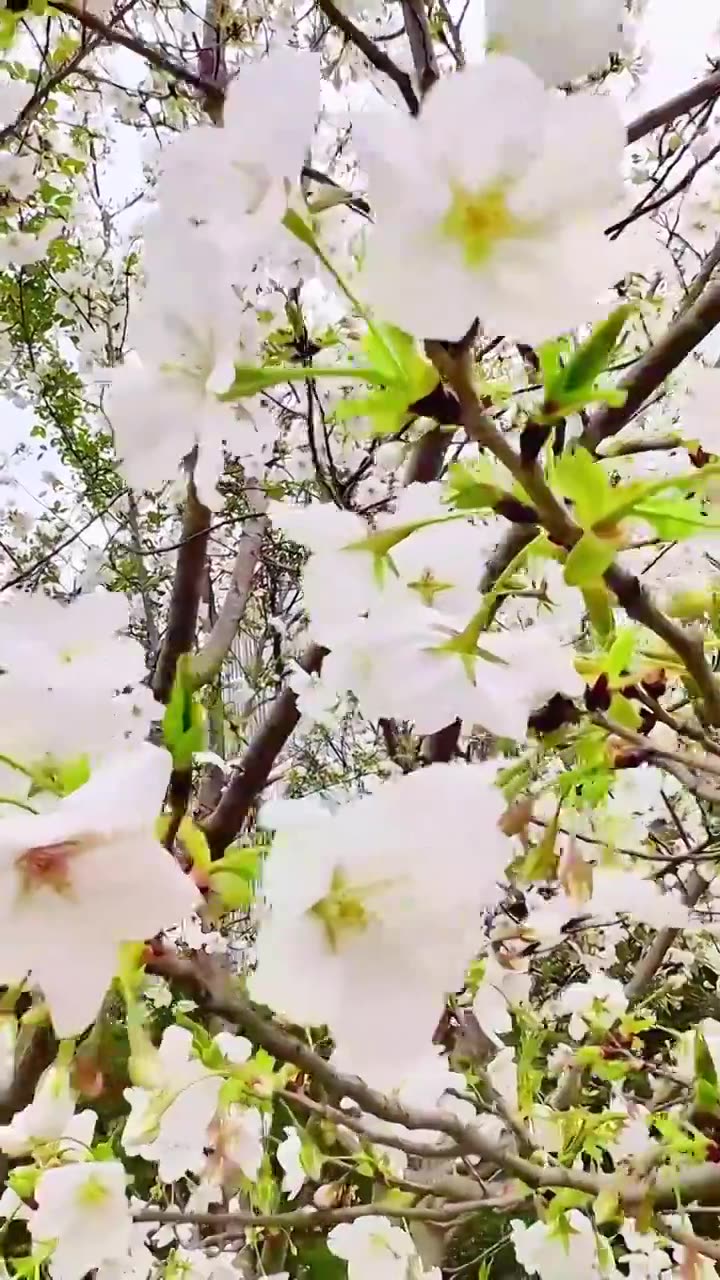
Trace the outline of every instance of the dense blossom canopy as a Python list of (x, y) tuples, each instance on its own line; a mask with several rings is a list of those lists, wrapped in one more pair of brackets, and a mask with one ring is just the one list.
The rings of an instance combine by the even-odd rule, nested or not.
[(710, 4), (678, 8), (664, 0), (218, 0), (35, 0), (0, 8), (0, 372), (3, 424), (0, 562), (0, 1280), (593, 1280), (708, 1280), (718, 1274), (720, 1173), (720, 778), (720, 30)]

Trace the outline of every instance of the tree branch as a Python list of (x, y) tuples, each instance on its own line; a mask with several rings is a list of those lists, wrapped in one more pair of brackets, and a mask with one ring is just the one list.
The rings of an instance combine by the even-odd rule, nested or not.
[(639, 116), (627, 127), (627, 143), (632, 144), (654, 130), (672, 123), (677, 117), (688, 113), (705, 102), (720, 95), (720, 71), (716, 71), (685, 90)]
[(625, 403), (619, 407), (603, 406), (593, 414), (580, 439), (582, 445), (594, 452), (604, 440), (620, 431), (631, 419), (649, 397), (682, 362), (698, 344), (706, 338), (720, 322), (720, 281), (708, 287), (686, 311), (678, 316), (661, 339), (644, 354), (618, 383), (618, 387), (627, 392)]
[[(462, 424), (470, 437), (489, 450), (502, 462), (526, 492), (537, 512), (539, 521), (555, 542), (569, 550), (578, 542), (583, 533), (549, 487), (537, 461), (524, 461), (505, 436), (485, 414), (474, 390), (469, 352), (453, 357), (441, 343), (426, 343), (428, 354), (440, 372), (450, 383), (458, 397)], [(679, 656), (699, 690), (708, 723), (720, 725), (720, 686), (706, 660), (702, 642), (663, 614), (636, 577), (614, 564), (604, 573), (604, 579), (629, 617), (652, 631)], [(720, 285), (714, 303), (720, 322)]]
[[(239, 766), (224, 791), (217, 806), (202, 825), (214, 858), (220, 857), (227, 846), (241, 829), (256, 796), (266, 782), (275, 761), (300, 719), (295, 694), (291, 688), (285, 687), (273, 704), (267, 717), (252, 739)], [(319, 671), (326, 650), (319, 645), (311, 645), (298, 663), (308, 674)]]
[(119, 29), (113, 24), (106, 23), (89, 9), (84, 6), (78, 7), (64, 0), (53, 0), (53, 8), (75, 19), (86, 29), (97, 33), (109, 43), (121, 46), (137, 54), (155, 68), (197, 89), (207, 98), (222, 102), (224, 95), (222, 86), (202, 75), (197, 74), (184, 64), (176, 61), (158, 49), (147, 44), (139, 38)]
[(399, 68), (396, 64), (384, 51), (379, 49), (373, 40), (351, 21), (342, 10), (337, 7), (333, 0), (317, 0), (318, 6), (333, 25), (338, 28), (350, 43), (360, 50), (371, 65), (377, 70), (386, 75), (395, 83), (411, 113), (417, 116), (419, 108), (418, 98), (414, 90), (410, 76)]
[[(532, 1189), (573, 1188), (596, 1196), (604, 1189), (618, 1195), (622, 1206), (632, 1212), (649, 1203), (658, 1209), (674, 1209), (680, 1204), (720, 1200), (720, 1166), (710, 1163), (679, 1168), (673, 1166), (658, 1170), (653, 1180), (600, 1173), (592, 1174), (580, 1169), (551, 1165), (544, 1167), (487, 1138), (474, 1122), (466, 1124), (449, 1111), (407, 1107), (373, 1089), (357, 1077), (340, 1072), (306, 1044), (282, 1029), (277, 1023), (260, 1015), (239, 990), (239, 983), (210, 956), (197, 955), (192, 959), (169, 952), (156, 955), (146, 968), (187, 986), (207, 1009), (242, 1029), (250, 1038), (280, 1061), (291, 1063), (324, 1085), (333, 1098), (350, 1097), (363, 1111), (409, 1130), (429, 1130), (446, 1135), (469, 1153), (476, 1154)], [(216, 1215), (200, 1215), (196, 1220), (204, 1225), (218, 1221)]]
[(207, 553), (210, 524), (210, 511), (198, 501), (194, 486), (190, 480), (183, 518), (182, 541), (177, 558), (166, 631), (153, 679), (153, 691), (160, 702), (167, 702), (171, 693), (177, 662), (181, 654), (189, 652), (193, 646)]
[(205, 643), (191, 661), (190, 671), (194, 686), (198, 688), (210, 682), (218, 673), (236, 637), (239, 625), (244, 615), (268, 520), (263, 513), (268, 501), (262, 494), (256, 493), (252, 499), (257, 515), (246, 524), (242, 533), (233, 569), (231, 582), (215, 623)]
[(439, 70), (433, 44), (433, 39), (425, 7), (424, 0), (402, 0), (402, 7), (405, 29), (410, 45), (416, 77), (423, 97), (439, 77)]
[(441, 1206), (399, 1206), (396, 1201), (382, 1201), (330, 1209), (313, 1210), (306, 1207), (277, 1213), (257, 1214), (249, 1211), (193, 1213), (171, 1210), (143, 1210), (133, 1215), (134, 1221), (143, 1223), (182, 1224), (243, 1230), (248, 1228), (269, 1227), (299, 1228), (308, 1231), (344, 1222), (351, 1222), (364, 1217), (379, 1215), (392, 1218), (433, 1222), (452, 1222), (459, 1218), (484, 1210), (513, 1207), (518, 1204), (518, 1196), (505, 1196), (496, 1198), (488, 1197)]

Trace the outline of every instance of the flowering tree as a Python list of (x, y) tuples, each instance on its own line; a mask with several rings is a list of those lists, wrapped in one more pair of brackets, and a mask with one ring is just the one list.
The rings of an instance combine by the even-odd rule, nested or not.
[(0, 370), (6, 415), (0, 618), (0, 1267), (18, 1280), (256, 1280), (437, 1280), (519, 1276), (702, 1280), (720, 1260), (720, 1023), (717, 913), (720, 785), (720, 564), (715, 557), (720, 472), (718, 71), (711, 64), (681, 93), (638, 116), (633, 99), (653, 64), (638, 0), (485, 0), (422, 0), (208, 1), (201, 14), (183, 0), (31, 0), (0, 11)]

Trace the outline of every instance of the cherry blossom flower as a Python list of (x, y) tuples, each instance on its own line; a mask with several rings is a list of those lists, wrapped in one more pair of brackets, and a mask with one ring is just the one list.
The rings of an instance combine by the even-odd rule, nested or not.
[(42, 1173), (36, 1188), (37, 1207), (30, 1220), (30, 1230), (34, 1243), (56, 1241), (49, 1265), (52, 1280), (79, 1280), (89, 1271), (108, 1261), (116, 1261), (125, 1257), (130, 1247), (132, 1224), (126, 1190), (127, 1175), (122, 1163), (89, 1161), (48, 1169)]
[(485, 8), (488, 44), (495, 51), (512, 55), (524, 62), (549, 85), (561, 85), (598, 70), (605, 64), (610, 53), (619, 49), (622, 43), (621, 28), (625, 12), (623, 0), (576, 0), (571, 7), (559, 0), (537, 0), (529, 5), (521, 0), (486, 0)]
[(367, 718), (391, 717), (413, 721), (418, 732), (431, 733), (459, 718), (468, 726), (478, 724), (502, 738), (525, 739), (529, 715), (559, 691), (570, 697), (581, 695), (584, 685), (573, 665), (573, 649), (560, 645), (552, 628), (542, 622), (528, 628), (482, 633), (476, 640), (462, 645), (462, 623), (411, 601), (403, 610), (396, 598), (393, 609), (374, 609), (368, 616), (335, 633), (331, 653), (323, 666), (323, 681), (340, 693), (352, 690)]
[(140, 682), (146, 675), (145, 657), (141, 646), (137, 641), (120, 634), (128, 625), (128, 601), (123, 595), (99, 590), (80, 596), (67, 605), (41, 592), (16, 595), (0, 604), (0, 667), (31, 685), (76, 693), (84, 688), (109, 693)]
[(19, 982), (29, 972), (44, 992), (58, 1036), (77, 1035), (94, 1018), (116, 969), (118, 943), (152, 937), (191, 912), (198, 898), (197, 889), (156, 839), (153, 831), (171, 772), (169, 755), (159, 749), (143, 743), (99, 768), (89, 782), (64, 799), (48, 814), (5, 817), (0, 823), (0, 900), (1, 906), (0, 973), (4, 981)]
[(517, 1220), (511, 1222), (511, 1239), (517, 1261), (529, 1275), (537, 1275), (542, 1280), (577, 1280), (581, 1276), (586, 1280), (600, 1280), (603, 1274), (597, 1252), (596, 1238), (590, 1220), (577, 1209), (571, 1209), (566, 1216), (566, 1226), (563, 1230), (560, 1225), (538, 1221), (529, 1226)]
[[(621, 167), (626, 131), (612, 101), (596, 96), (556, 97), (522, 62), (492, 54), (479, 66), (467, 68), (437, 83), (427, 96), (417, 121), (398, 111), (358, 117), (354, 127), (361, 158), (369, 174), (369, 194), (376, 218), (364, 266), (364, 293), (381, 317), (420, 337), (460, 340), (478, 316), (485, 328), (534, 344), (592, 319), (597, 297), (624, 273), (617, 247), (603, 235), (609, 209), (622, 198)], [(467, 120), (484, 120), (483, 131), (466, 128)]]
[(291, 1199), (298, 1195), (307, 1178), (306, 1173), (301, 1162), (300, 1156), (302, 1145), (300, 1136), (294, 1126), (286, 1126), (284, 1130), (285, 1138), (278, 1145), (276, 1151), (277, 1159), (283, 1170), (282, 1189)]
[[(372, 1044), (398, 1079), (430, 1042), (445, 993), (459, 986), (475, 945), (478, 912), (493, 899), (510, 847), (497, 826), (504, 802), (493, 786), (493, 769), (442, 764), (386, 782), (373, 793), (342, 806), (333, 816), (279, 832), (265, 866), (264, 891), (270, 912), (259, 928), (256, 970), (249, 982), (254, 997), (293, 1021), (308, 1025), (328, 1024), (348, 1062), (362, 1062)], [(477, 858), (477, 840), (482, 838), (483, 858)], [(443, 850), (442, 872), (438, 865), (438, 848)]]
[(32, 1101), (25, 1107), (16, 1112), (9, 1124), (0, 1126), (0, 1150), (12, 1157), (27, 1155), (36, 1147), (60, 1139), (71, 1121), (75, 1111), (76, 1093), (71, 1089), (68, 1068), (55, 1064), (45, 1071), (39, 1081)]
[(570, 984), (563, 992), (557, 1002), (557, 1011), (560, 1016), (570, 1014), (569, 1033), (574, 1040), (582, 1040), (588, 1031), (590, 1023), (608, 1030), (627, 1009), (628, 1002), (620, 982), (603, 974), (594, 974), (589, 980)]
[(501, 1043), (499, 1037), (512, 1031), (512, 1020), (510, 1011), (513, 1005), (526, 1004), (530, 996), (531, 978), (527, 972), (517, 972), (502, 966), (491, 952), (486, 959), (482, 981), (475, 994), (472, 1007), (473, 1013), (484, 1032), (497, 1043)]
[(124, 1091), (131, 1109), (122, 1134), (122, 1145), (128, 1155), (137, 1155), (158, 1164), (158, 1174), (163, 1182), (174, 1182), (189, 1172), (200, 1172), (204, 1164), (204, 1151), (208, 1141), (208, 1132), (217, 1108), (222, 1077), (208, 1070), (192, 1052), (192, 1034), (184, 1028), (171, 1024), (165, 1031), (159, 1048), (146, 1065), (154, 1087), (132, 1086)]
[(401, 1227), (391, 1224), (388, 1219), (374, 1214), (350, 1223), (341, 1223), (328, 1233), (327, 1244), (332, 1253), (346, 1261), (348, 1265), (348, 1280), (367, 1280), (371, 1275), (374, 1280), (406, 1280), (409, 1259), (415, 1255), (415, 1247), (411, 1236)]
[(165, 153), (157, 192), (161, 207), (193, 223), (223, 246), (231, 245), (247, 271), (272, 238), (282, 234), (281, 221), (287, 207), (287, 183), (297, 183), (319, 105), (320, 65), (317, 55), (279, 48), (264, 59), (244, 66), (230, 85), (225, 96), (222, 129), (203, 124), (178, 137)]
[(213, 1149), (205, 1174), (207, 1178), (220, 1184), (233, 1184), (238, 1171), (251, 1181), (256, 1181), (263, 1160), (265, 1128), (263, 1115), (257, 1108), (243, 1106), (237, 1102), (219, 1110), (211, 1127), (210, 1134)]
[(236, 438), (239, 446), (245, 420), (255, 431), (249, 416), (242, 407), (223, 403), (218, 397), (232, 382), (244, 312), (226, 276), (225, 262), (216, 247), (202, 239), (180, 250), (166, 224), (158, 219), (146, 231), (146, 251), (149, 282), (132, 329), (134, 355), (114, 372), (106, 407), (124, 477), (136, 491), (157, 489), (177, 476), (181, 462), (197, 448), (193, 474), (199, 497), (213, 508), (221, 502), (214, 486), (223, 470), (225, 443), (231, 452)]

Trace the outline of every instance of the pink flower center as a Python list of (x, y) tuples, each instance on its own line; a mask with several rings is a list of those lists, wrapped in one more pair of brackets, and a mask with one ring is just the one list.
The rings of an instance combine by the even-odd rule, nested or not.
[(16, 864), (22, 878), (24, 892), (29, 892), (44, 886), (52, 889), (58, 893), (68, 892), (71, 883), (70, 870), (70, 861), (79, 851), (82, 845), (77, 841), (65, 841), (47, 845), (40, 845), (29, 849), (18, 858)]

